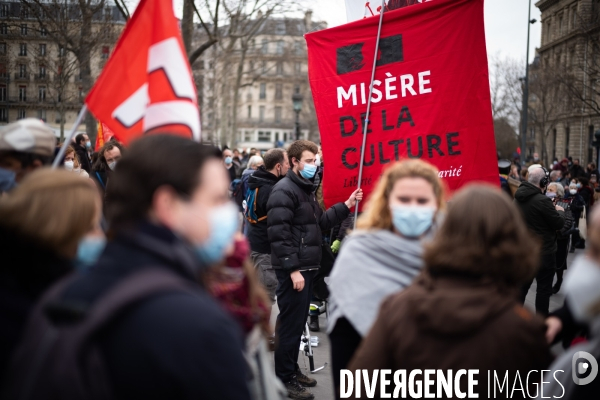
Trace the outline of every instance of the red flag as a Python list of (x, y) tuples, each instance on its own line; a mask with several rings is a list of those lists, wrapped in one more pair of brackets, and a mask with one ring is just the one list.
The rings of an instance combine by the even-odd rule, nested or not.
[(86, 99), (86, 104), (96, 118), (112, 130), (119, 141), (125, 144), (147, 132), (163, 130), (200, 140), (200, 121), (196, 91), (191, 72), (182, 41), (178, 22), (173, 11), (172, 0), (142, 0), (117, 43), (113, 53)]
[(100, 149), (106, 142), (110, 141), (114, 134), (106, 125), (102, 123), (98, 123), (98, 127), (97, 134), (96, 138), (95, 151), (99, 151)]
[(384, 13), (370, 114), (365, 118), (379, 18), (368, 18), (306, 35), (309, 63), (309, 78), (320, 130), (324, 160), (327, 166), (324, 171), (324, 196), (327, 204), (343, 201), (356, 189), (364, 125), (368, 119), (368, 130), (361, 187), (369, 194), (386, 166), (399, 159), (419, 158), (435, 165), (452, 191), (473, 180), (498, 184), (497, 160), (492, 118), (483, 17), (483, 0), (436, 0)]

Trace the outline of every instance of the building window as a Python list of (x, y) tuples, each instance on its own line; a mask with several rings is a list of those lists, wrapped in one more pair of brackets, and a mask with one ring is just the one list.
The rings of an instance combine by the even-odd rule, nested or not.
[(19, 64), (19, 77), (22, 78), (26, 78), (27, 74), (27, 71), (26, 64)]
[(597, 165), (597, 161), (594, 160), (593, 155), (594, 145), (593, 147), (594, 137), (594, 125), (590, 125), (589, 127), (588, 125), (588, 158), (587, 162), (589, 163), (593, 162)]
[(110, 50), (108, 46), (103, 46), (102, 49), (102, 53), (101, 58), (105, 60), (109, 58), (109, 50)]
[[(265, 112), (265, 106), (260, 106), (259, 109), (259, 122), (264, 122)], [(260, 132), (259, 133), (260, 135)]]
[(258, 142), (271, 142), (271, 132), (269, 131), (258, 131)]
[(7, 88), (4, 84), (3, 86), (0, 86), (0, 101), (6, 101), (7, 99)]
[(27, 24), (21, 24), (21, 35), (26, 36), (27, 34)]
[(268, 53), (268, 40), (266, 39), (262, 39), (261, 45), (262, 44), (261, 48), (261, 52), (265, 54)]
[(18, 112), (17, 119), (25, 119), (26, 117), (26, 113), (25, 109), (19, 109)]
[(244, 140), (245, 142), (249, 142), (253, 141), (253, 131), (245, 131), (244, 134)]
[(61, 46), (59, 46), (59, 56), (62, 57), (65, 55), (65, 48)]
[(577, 24), (577, 11), (576, 7), (573, 7), (571, 11), (571, 28), (574, 29), (576, 28)]
[(7, 64), (1, 63), (0, 64), (0, 77), (5, 77), (7, 76), (6, 65)]
[(570, 134), (570, 127), (566, 127), (565, 132), (565, 157), (567, 157), (569, 156), (569, 152)]
[(9, 13), (9, 5), (7, 4), (1, 4), (0, 7), (0, 17), (4, 17), (4, 18), (8, 17)]
[(84, 92), (82, 87), (79, 87), (78, 92), (79, 100), (83, 100), (84, 96)]
[(46, 87), (44, 86), (40, 86), (39, 89), (39, 101), (45, 101), (46, 99)]
[(0, 43), (0, 55), (6, 55), (7, 51), (7, 47), (6, 43)]
[(282, 108), (278, 106), (276, 107), (275, 108), (275, 121), (276, 123), (280, 123), (282, 118)]
[(38, 119), (43, 120), (45, 122), (47, 122), (46, 115), (46, 110), (42, 109), (39, 109), (38, 112)]
[(302, 55), (303, 53), (303, 46), (302, 42), (298, 41), (296, 41), (295, 44), (295, 54), (298, 55)]
[(280, 83), (277, 83), (275, 86), (275, 98), (276, 100), (280, 100), (283, 98), (282, 91), (282, 86), (284, 86)]
[(8, 110), (5, 108), (0, 108), (0, 122), (8, 122)]
[(4, 35), (8, 34), (8, 28), (7, 24), (3, 23), (1, 24), (0, 25), (0, 34)]
[(279, 55), (282, 55), (284, 52), (284, 42), (283, 40), (279, 40), (277, 43), (276, 53)]
[(276, 68), (276, 74), (279, 75), (283, 75), (283, 62), (281, 61), (277, 61)]
[(39, 50), (40, 56), (46, 56), (46, 44), (40, 44), (39, 46)]
[(296, 84), (294, 87), (294, 93), (299, 94), (300, 92), (300, 85)]
[(559, 19), (559, 35), (562, 35), (563, 33), (563, 16), (560, 16)]
[(46, 69), (45, 65), (40, 65), (39, 68), (39, 78), (45, 78), (46, 76)]
[(261, 66), (261, 73), (264, 74), (267, 72), (267, 63), (266, 61), (262, 61)]
[(40, 34), (42, 37), (46, 37), (48, 34), (47, 28), (43, 27), (42, 29), (41, 27)]
[(250, 105), (248, 106), (247, 107), (247, 118), (250, 119), (251, 119), (252, 115), (252, 106)]
[(548, 43), (551, 39), (551, 24), (549, 21), (547, 24), (547, 31), (546, 40)]
[(27, 44), (23, 43), (21, 43), (20, 46), (19, 56), (27, 56)]
[(263, 100), (266, 99), (266, 83), (262, 83), (260, 84), (259, 99)]
[(29, 17), (29, 8), (28, 10), (27, 6), (23, 5), (21, 8), (21, 15), (22, 19), (28, 19)]
[(299, 75), (300, 73), (301, 75), (301, 70), (302, 64), (300, 62), (296, 62), (294, 66), (295, 74)]
[(26, 86), (19, 86), (19, 101), (26, 101)]

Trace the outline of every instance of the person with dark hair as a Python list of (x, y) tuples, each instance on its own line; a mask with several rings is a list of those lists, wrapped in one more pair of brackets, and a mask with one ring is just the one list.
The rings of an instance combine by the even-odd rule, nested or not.
[(586, 173), (584, 169), (580, 164), (580, 160), (578, 159), (574, 159), (571, 166), (570, 167), (570, 173), (572, 178), (576, 178), (585, 177)]
[[(550, 198), (544, 194), (549, 183), (549, 175), (547, 170), (540, 166), (531, 166), (527, 182), (522, 182), (515, 195), (515, 202), (520, 209), (527, 226), (531, 232), (542, 240), (543, 244), (540, 255), (539, 268), (535, 277), (537, 285), (535, 305), (537, 313), (547, 316), (549, 311), (549, 301), (552, 294), (552, 285), (556, 267), (557, 235), (565, 223), (565, 217), (564, 208), (554, 204)], [(520, 301), (524, 303), (533, 279), (524, 285), (521, 292)]]
[(28, 118), (7, 125), (0, 128), (0, 195), (11, 190), (28, 174), (35, 170), (51, 162), (54, 155), (55, 143), (55, 137), (53, 131), (45, 125), (42, 121), (32, 118)]
[(254, 201), (254, 205), (247, 205), (254, 208), (256, 217), (256, 221), (248, 221), (248, 239), (250, 243), (252, 259), (257, 270), (260, 281), (264, 286), (272, 303), (275, 303), (275, 294), (278, 282), (271, 261), (271, 246), (268, 238), (267, 227), (267, 203), (274, 185), (287, 174), (290, 167), (286, 151), (282, 149), (270, 149), (263, 157), (264, 165), (258, 168), (248, 179), (248, 189), (255, 192)]
[(86, 171), (90, 176), (92, 173), (92, 165), (89, 153), (91, 149), (91, 143), (87, 134), (81, 133), (75, 136), (75, 143), (71, 146), (74, 148), (80, 163), (82, 169)]
[[(97, 310), (125, 301), (114, 293), (129, 296), (138, 293), (139, 298), (115, 311), (107, 323), (91, 333), (85, 349), (94, 348), (93, 358), (82, 350), (77, 359), (101, 359), (102, 368), (90, 369), (84, 361), (75, 375), (90, 379), (98, 385), (87, 385), (88, 390), (110, 388), (110, 396), (103, 393), (88, 393), (80, 398), (105, 397), (119, 399), (249, 399), (246, 364), (243, 355), (243, 336), (239, 326), (202, 286), (202, 276), (210, 267), (220, 264), (233, 247), (234, 237), (238, 229), (238, 214), (228, 195), (228, 178), (223, 168), (220, 150), (174, 135), (152, 134), (134, 141), (119, 163), (118, 174), (113, 175), (107, 190), (110, 240), (97, 263), (81, 275), (59, 287), (51, 304), (76, 304), (79, 310), (88, 310), (69, 322), (89, 326), (88, 315), (98, 318)], [(44, 371), (42, 382), (51, 382), (55, 394), (74, 384), (70, 375), (49, 369)], [(170, 287), (153, 292), (140, 290), (140, 285), (159, 285), (170, 281)], [(21, 357), (19, 364), (29, 365), (28, 357)], [(30, 385), (32, 397), (41, 389)], [(22, 385), (15, 384), (16, 389), (23, 390)]]
[[(462, 369), (484, 371), (495, 370), (509, 373), (508, 382), (515, 382), (515, 378), (526, 376), (532, 370), (543, 370), (550, 364), (552, 357), (545, 339), (545, 328), (542, 320), (532, 315), (518, 303), (514, 295), (519, 286), (534, 275), (538, 262), (539, 245), (528, 232), (517, 209), (506, 196), (493, 187), (469, 186), (453, 196), (442, 226), (431, 243), (425, 246), (423, 273), (406, 289), (387, 298), (383, 303), (374, 324), (347, 368), (351, 370), (366, 370), (371, 377), (374, 370), (417, 370), (458, 371)], [(487, 382), (486, 374), (479, 374), (480, 384), (474, 386), (474, 392), (483, 397), (494, 382)], [(430, 393), (441, 390), (434, 377)], [(461, 390), (466, 392), (466, 378), (460, 385)]]
[(288, 391), (288, 396), (293, 399), (311, 399), (315, 397), (304, 388), (315, 386), (317, 382), (301, 373), (297, 363), (299, 342), (308, 316), (314, 277), (320, 266), (322, 255), (322, 231), (329, 230), (346, 219), (357, 200), (362, 200), (362, 190), (358, 189), (354, 191), (346, 202), (333, 205), (330, 209), (323, 213), (314, 194), (319, 182), (315, 182), (317, 145), (311, 141), (299, 140), (291, 144), (288, 150), (288, 158), (292, 168), (273, 188), (267, 204), (267, 230), (271, 248), (271, 261), (278, 280), (277, 299), (280, 312), (277, 318), (277, 328), (278, 346), (275, 351), (275, 367), (277, 376), (284, 382)]
[(92, 172), (90, 176), (97, 184), (97, 185), (103, 194), (105, 193), (110, 179), (116, 167), (117, 163), (121, 158), (124, 151), (123, 147), (119, 142), (111, 140), (102, 147), (98, 153), (97, 159), (93, 166)]

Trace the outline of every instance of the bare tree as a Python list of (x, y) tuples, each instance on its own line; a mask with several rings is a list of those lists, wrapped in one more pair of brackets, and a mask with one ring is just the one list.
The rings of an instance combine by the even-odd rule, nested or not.
[[(92, 57), (102, 43), (114, 43), (118, 30), (115, 26), (111, 8), (108, 0), (21, 0), (21, 2), (37, 20), (41, 29), (45, 30), (52, 41), (64, 47), (66, 51), (72, 53), (77, 61), (79, 69), (83, 93), (87, 93), (91, 88), (94, 82), (92, 74)], [(88, 113), (86, 120), (86, 130), (91, 139), (95, 138), (96, 132), (96, 124), (94, 118)]]
[(491, 57), (489, 65), (490, 75), (490, 85), (492, 105), (492, 114), (495, 121), (503, 119), (517, 130), (521, 116), (523, 89), (520, 79), (524, 75), (523, 66), (524, 62), (520, 60), (507, 57), (502, 58), (499, 53)]

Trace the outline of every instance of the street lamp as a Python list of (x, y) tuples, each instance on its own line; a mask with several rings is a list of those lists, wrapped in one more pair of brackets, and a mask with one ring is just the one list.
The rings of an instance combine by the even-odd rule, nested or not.
[(295, 132), (296, 140), (300, 140), (300, 128), (299, 115), (302, 108), (303, 96), (299, 93), (294, 93), (292, 96), (293, 106), (295, 114), (296, 112), (295, 127)]
[(526, 160), (525, 157), (527, 142), (526, 135), (527, 137), (528, 102), (528, 88), (529, 82), (528, 77), (529, 73), (528, 69), (529, 63), (528, 61), (529, 57), (530, 26), (538, 21), (535, 19), (531, 19), (531, 0), (529, 0), (528, 19), (527, 41), (526, 60), (526, 72), (525, 76), (523, 96), (522, 115), (521, 138), (521, 159), (522, 165), (525, 165)]

